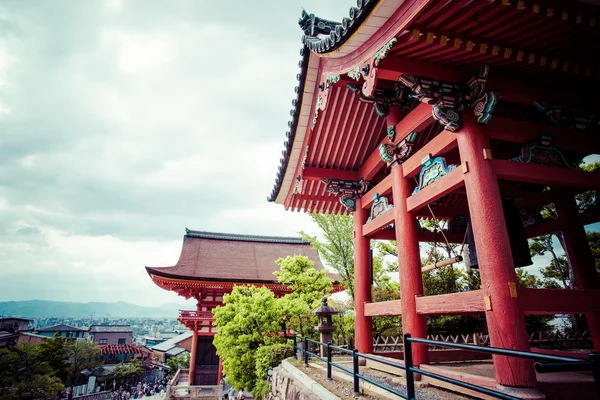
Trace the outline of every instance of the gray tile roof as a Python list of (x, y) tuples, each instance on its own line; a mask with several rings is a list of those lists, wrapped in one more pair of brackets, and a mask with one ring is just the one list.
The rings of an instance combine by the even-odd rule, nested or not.
[(220, 233), (214, 232), (197, 231), (186, 228), (186, 236), (194, 238), (200, 238), (222, 240), (253, 242), (278, 243), (289, 244), (304, 244), (309, 245), (309, 243), (298, 237), (261, 236), (257, 235), (235, 234)]
[(191, 337), (193, 333), (190, 331), (181, 334), (161, 343), (158, 344), (152, 347), (152, 350), (157, 351), (166, 352), (178, 346), (177, 344)]

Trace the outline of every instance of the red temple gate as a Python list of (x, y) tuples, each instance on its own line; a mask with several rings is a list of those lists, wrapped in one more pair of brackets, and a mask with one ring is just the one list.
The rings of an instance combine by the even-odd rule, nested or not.
[[(223, 295), (231, 292), (234, 285), (253, 285), (266, 287), (279, 296), (290, 292), (287, 286), (279, 284), (273, 272), (278, 271), (277, 259), (295, 255), (304, 255), (314, 262), (317, 269), (324, 269), (317, 253), (308, 243), (299, 238), (228, 234), (194, 231), (186, 229), (181, 254), (176, 265), (167, 267), (145, 267), (148, 273), (156, 285), (166, 290), (171, 290), (187, 299), (194, 298), (198, 304), (196, 310), (180, 310), (179, 321), (193, 332), (193, 338), (189, 379), (190, 385), (217, 385), (222, 376), (222, 366), (213, 343), (213, 338), (217, 331), (213, 324), (214, 320), (212, 309), (223, 304)], [(335, 285), (335, 290), (341, 290), (340, 285)], [(334, 275), (330, 275), (335, 281), (339, 278)]]

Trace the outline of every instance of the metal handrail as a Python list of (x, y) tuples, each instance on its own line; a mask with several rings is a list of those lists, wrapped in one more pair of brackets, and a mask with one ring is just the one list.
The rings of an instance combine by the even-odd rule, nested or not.
[[(300, 337), (293, 334), (293, 356), (297, 359), (298, 349), (302, 351), (304, 364), (308, 366), (309, 355), (327, 363), (327, 378), (332, 380), (332, 367), (335, 367), (353, 376), (354, 394), (359, 394), (359, 383), (360, 379), (405, 399), (416, 400), (416, 394), (414, 384), (414, 373), (416, 373), (452, 384), (497, 398), (508, 400), (518, 400), (518, 398), (499, 391), (461, 381), (415, 367), (412, 361), (412, 343), (433, 346), (462, 349), (502, 356), (536, 360), (535, 367), (536, 371), (540, 373), (575, 371), (592, 371), (597, 386), (600, 393), (600, 353), (590, 353), (587, 361), (582, 359), (498, 348), (437, 341), (427, 339), (413, 338), (408, 334), (404, 334), (404, 365), (375, 357), (373, 355), (360, 353), (356, 350), (345, 349), (305, 337)], [(406, 395), (400, 392), (360, 373), (359, 362), (360, 357), (405, 371), (406, 379)], [(334, 349), (353, 355), (353, 369), (351, 370), (333, 362), (331, 353)], [(309, 342), (327, 348), (327, 357), (323, 357), (310, 351)], [(298, 337), (303, 341), (303, 349), (298, 348)]]

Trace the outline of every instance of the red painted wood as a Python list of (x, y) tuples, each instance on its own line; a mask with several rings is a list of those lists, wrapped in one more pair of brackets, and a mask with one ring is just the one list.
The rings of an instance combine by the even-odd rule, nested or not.
[[(374, 233), (370, 235), (370, 239), (375, 240), (396, 240), (396, 235), (395, 230), (385, 229)], [(440, 234), (436, 234), (433, 232), (422, 232), (417, 232), (417, 237), (419, 242), (439, 242), (444, 239)], [(459, 244), (463, 243), (464, 239), (464, 234), (454, 233), (445, 233), (446, 239), (447, 237), (449, 243), (455, 243)]]
[(190, 357), (189, 380), (189, 384), (190, 386), (194, 385), (195, 375), (196, 362), (197, 354), (198, 338), (198, 334), (197, 330), (193, 330), (192, 340), (191, 353)]
[(600, 290), (590, 290), (580, 289), (576, 290), (558, 289), (536, 289), (518, 288), (518, 295), (524, 311), (528, 314), (577, 314), (589, 312), (600, 312)]
[(394, 212), (393, 208), (392, 208), (364, 225), (363, 228), (363, 236), (369, 236), (379, 231), (388, 226), (394, 222)]
[(438, 180), (425, 187), (418, 192), (410, 196), (407, 200), (407, 204), (409, 212), (413, 212), (442, 197), (460, 187), (464, 185), (463, 173), (460, 166)]
[[(396, 126), (396, 137), (394, 143), (397, 144), (406, 137), (413, 131), (420, 131), (433, 122), (433, 117), (431, 113), (431, 105), (421, 103), (400, 121)], [(366, 160), (361, 167), (359, 171), (359, 176), (363, 177), (367, 180), (371, 179), (385, 164), (381, 159), (379, 152), (379, 146), (377, 146), (373, 152)], [(390, 143), (387, 138), (381, 143)]]
[(376, 185), (363, 196), (362, 207), (369, 210), (373, 202), (373, 197), (375, 194), (379, 194), (382, 196), (389, 195), (387, 194), (391, 193), (392, 187), (391, 178), (391, 174), (384, 178)]
[(222, 359), (223, 358), (219, 357), (218, 372), (218, 377), (217, 382), (220, 384), (223, 377), (223, 368)]
[(455, 133), (444, 130), (411, 156), (410, 158), (403, 163), (403, 170), (406, 177), (411, 177), (417, 175), (420, 171), (422, 167), (421, 161), (422, 163), (423, 158), (429, 154), (433, 157), (445, 154), (456, 147), (456, 135)]
[[(529, 344), (523, 311), (517, 299), (511, 298), (508, 283), (516, 280), (509, 239), (503, 216), (503, 211), (497, 179), (491, 161), (483, 159), (483, 149), (490, 148), (489, 139), (481, 132), (471, 113), (463, 113), (464, 127), (457, 134), (458, 145), (462, 161), (468, 163), (469, 172), (463, 175), (469, 206), (471, 223), (473, 229), (479, 262), (483, 294), (490, 297), (492, 309), (486, 312), (486, 319), (492, 346), (518, 350), (529, 350)], [(524, 387), (535, 387), (536, 380), (531, 361), (498, 356), (494, 356), (497, 383), (507, 386)]]
[[(600, 289), (600, 279), (595, 267), (595, 261), (590, 249), (584, 227), (580, 224), (578, 219), (579, 215), (575, 200), (572, 194), (566, 191), (557, 191), (555, 199), (555, 206), (561, 222), (563, 235), (566, 247), (567, 256), (574, 276), (575, 286), (579, 289)], [(595, 350), (600, 350), (600, 312), (587, 312), (586, 317)], [(600, 303), (596, 300), (596, 306)], [(587, 301), (592, 302), (593, 298)], [(589, 310), (592, 311), (600, 311), (600, 310)]]
[(359, 352), (366, 353), (372, 353), (373, 349), (372, 318), (365, 315), (365, 302), (371, 302), (371, 271), (370, 248), (370, 240), (363, 235), (363, 225), (367, 218), (367, 212), (362, 209), (361, 198), (357, 199), (356, 210), (353, 214), (354, 222), (354, 293), (355, 315), (355, 325), (356, 347)]
[[(408, 211), (407, 202), (411, 189), (410, 183), (403, 175), (403, 165), (397, 165), (392, 168), (392, 179), (396, 237), (402, 239), (397, 241), (399, 276), (401, 291), (402, 327), (404, 333), (410, 333), (413, 337), (426, 338), (427, 334), (425, 317), (417, 314), (415, 296), (423, 296), (423, 290), (419, 244), (417, 233), (417, 222), (415, 216)], [(428, 363), (427, 346), (414, 344), (413, 349), (413, 360), (416, 366)]]
[(492, 139), (500, 140), (519, 143), (526, 143), (538, 140), (541, 135), (553, 137), (553, 146), (564, 151), (569, 151), (595, 154), (600, 153), (600, 130), (591, 128), (583, 131), (577, 130), (569, 130), (538, 124), (498, 117), (494, 117), (489, 124), (482, 126), (481, 130)]
[(365, 315), (370, 316), (398, 316), (402, 315), (401, 300), (393, 300), (389, 301), (380, 302), (372, 303), (365, 303)]
[(416, 310), (418, 314), (425, 315), (463, 314), (476, 313), (484, 313), (485, 307), (483, 297), (483, 291), (478, 290), (463, 292), (440, 295), (419, 297), (416, 298)]
[(542, 224), (538, 224), (525, 228), (527, 238), (533, 238), (552, 233), (559, 232), (561, 228), (559, 221), (552, 221)]
[(498, 179), (504, 179), (512, 181), (550, 185), (588, 190), (595, 189), (600, 189), (600, 173), (595, 173), (569, 169), (565, 168), (523, 163), (506, 160), (491, 160), (491, 164)]
[(337, 169), (324, 168), (310, 167), (305, 167), (302, 176), (304, 180), (314, 180), (318, 181), (322, 178), (336, 179), (345, 180), (358, 180), (358, 174), (354, 171), (345, 170)]

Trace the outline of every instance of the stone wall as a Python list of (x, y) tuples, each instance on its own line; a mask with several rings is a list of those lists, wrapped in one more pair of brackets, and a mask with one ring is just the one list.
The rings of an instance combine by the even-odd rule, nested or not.
[(289, 362), (284, 360), (281, 364), (273, 370), (270, 399), (277, 400), (330, 400), (339, 399), (301, 371), (293, 366)]

